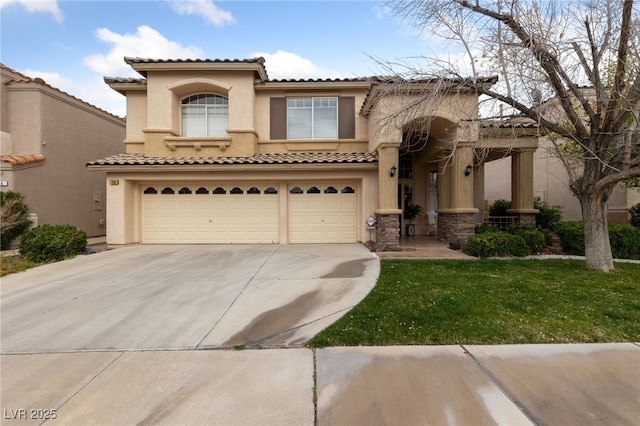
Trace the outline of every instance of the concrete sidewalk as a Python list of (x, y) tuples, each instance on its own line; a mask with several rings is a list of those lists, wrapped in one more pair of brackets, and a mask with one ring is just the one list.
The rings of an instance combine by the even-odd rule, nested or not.
[(637, 425), (640, 418), (640, 344), (605, 344), (458, 346), (341, 347), (313, 350), (305, 348), (252, 350), (114, 351), (2, 355), (2, 425), (42, 424), (44, 417), (54, 418), (43, 423), (61, 425), (181, 424), (254, 425), (410, 425), (414, 424), (507, 425)]

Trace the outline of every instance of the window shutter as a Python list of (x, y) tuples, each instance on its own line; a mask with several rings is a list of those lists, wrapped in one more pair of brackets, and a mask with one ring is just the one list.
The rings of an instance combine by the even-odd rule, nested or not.
[(286, 98), (282, 97), (277, 98), (273, 96), (270, 100), (270, 139), (286, 139), (287, 135), (287, 124), (286, 111), (287, 109)]
[(339, 116), (338, 123), (338, 137), (341, 139), (355, 139), (355, 97), (339, 97), (339, 105), (338, 112)]

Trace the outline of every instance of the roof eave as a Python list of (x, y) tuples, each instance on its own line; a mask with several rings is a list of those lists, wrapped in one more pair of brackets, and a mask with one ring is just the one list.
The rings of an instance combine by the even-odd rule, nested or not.
[(147, 61), (138, 61), (133, 58), (125, 58), (125, 62), (140, 74), (146, 78), (149, 71), (252, 71), (256, 73), (259, 80), (267, 80), (268, 78), (263, 62), (259, 60), (253, 61), (232, 60), (228, 61), (160, 61), (155, 62)]

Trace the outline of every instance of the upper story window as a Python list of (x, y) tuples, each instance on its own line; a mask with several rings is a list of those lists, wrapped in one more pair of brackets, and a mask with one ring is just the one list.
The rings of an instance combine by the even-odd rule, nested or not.
[(330, 138), (334, 139), (338, 137), (338, 97), (293, 97), (287, 99), (287, 139), (309, 139)]
[(182, 99), (181, 104), (181, 110), (182, 124), (181, 135), (186, 137), (227, 136), (226, 130), (228, 126), (228, 99), (219, 95), (211, 94), (197, 94)]

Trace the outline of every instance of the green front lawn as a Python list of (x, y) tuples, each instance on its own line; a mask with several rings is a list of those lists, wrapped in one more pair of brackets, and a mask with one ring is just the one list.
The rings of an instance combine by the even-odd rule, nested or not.
[(604, 273), (585, 270), (584, 261), (566, 260), (381, 260), (381, 273), (376, 286), (362, 302), (338, 321), (315, 337), (309, 344), (316, 347), (350, 345), (409, 345), (613, 342), (640, 341), (640, 264), (617, 264), (614, 272)]

